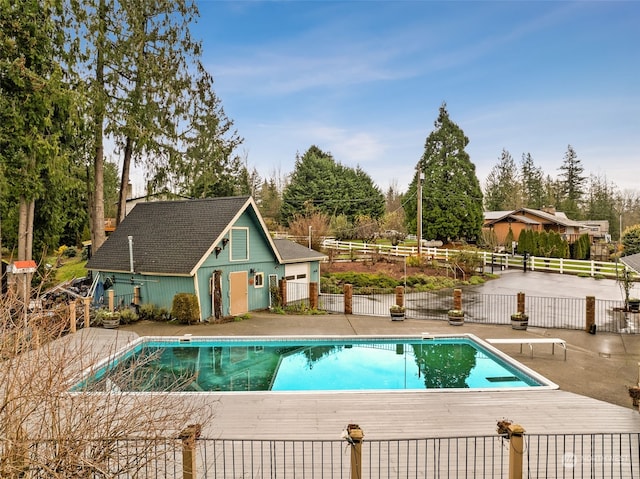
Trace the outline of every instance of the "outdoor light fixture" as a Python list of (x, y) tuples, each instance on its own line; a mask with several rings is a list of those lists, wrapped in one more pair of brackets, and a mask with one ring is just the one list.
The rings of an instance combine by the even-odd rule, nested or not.
[(229, 239), (225, 237), (225, 238), (222, 239), (222, 243), (224, 249), (229, 242)]
[(214, 248), (216, 258), (217, 258), (222, 250), (222, 248), (218, 246)]

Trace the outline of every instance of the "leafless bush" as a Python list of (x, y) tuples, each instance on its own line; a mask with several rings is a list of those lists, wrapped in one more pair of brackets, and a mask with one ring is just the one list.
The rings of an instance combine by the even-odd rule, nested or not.
[[(117, 342), (107, 345), (96, 340), (96, 330), (86, 329), (74, 334), (62, 335), (69, 318), (58, 311), (44, 311), (29, 315), (26, 322), (21, 315), (21, 308), (5, 298), (0, 305), (0, 415), (0, 478), (31, 477), (63, 478), (84, 477), (100, 478), (115, 477), (146, 477), (142, 472), (166, 463), (166, 458), (159, 462), (159, 456), (176, 452), (171, 448), (157, 446), (172, 442), (189, 423), (208, 423), (212, 416), (211, 409), (198, 407), (181, 396), (169, 393), (130, 394), (113, 390), (106, 392), (70, 392), (70, 387), (79, 377), (79, 373), (116, 348)], [(137, 367), (135, 363), (120, 373), (122, 381), (145, 380), (145, 376), (133, 374)], [(192, 378), (178, 376), (168, 388), (178, 388)]]

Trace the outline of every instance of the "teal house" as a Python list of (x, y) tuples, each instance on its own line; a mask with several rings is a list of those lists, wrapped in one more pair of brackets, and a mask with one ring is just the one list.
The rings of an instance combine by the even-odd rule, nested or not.
[(273, 240), (251, 196), (189, 200), (147, 202), (137, 204), (85, 265), (92, 273), (97, 284), (94, 301), (103, 301), (109, 289), (113, 289), (118, 305), (127, 305), (132, 302), (136, 289), (139, 294), (139, 304), (151, 304), (171, 311), (173, 297), (178, 293), (193, 293), (199, 300), (201, 321), (243, 314), (253, 310), (263, 310), (271, 307), (272, 291), (282, 278), (287, 280), (287, 302), (308, 298), (309, 282), (320, 282), (320, 262), (326, 258), (323, 254), (288, 240)]

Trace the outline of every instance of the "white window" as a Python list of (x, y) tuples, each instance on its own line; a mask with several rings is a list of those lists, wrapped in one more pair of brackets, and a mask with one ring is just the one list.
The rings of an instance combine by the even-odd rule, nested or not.
[(265, 287), (264, 286), (264, 273), (260, 272), (255, 274), (254, 279), (254, 287), (259, 288)]

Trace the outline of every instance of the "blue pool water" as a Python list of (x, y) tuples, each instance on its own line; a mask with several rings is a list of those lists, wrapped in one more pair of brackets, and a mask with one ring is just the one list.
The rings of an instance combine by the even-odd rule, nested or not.
[(330, 340), (310, 338), (280, 339), (186, 338), (144, 338), (106, 362), (74, 386), (72, 390), (167, 391), (282, 391), (395, 390), (494, 388), (521, 388), (547, 386), (544, 379), (521, 365), (504, 357), (472, 338), (463, 336), (436, 338), (335, 338)]

